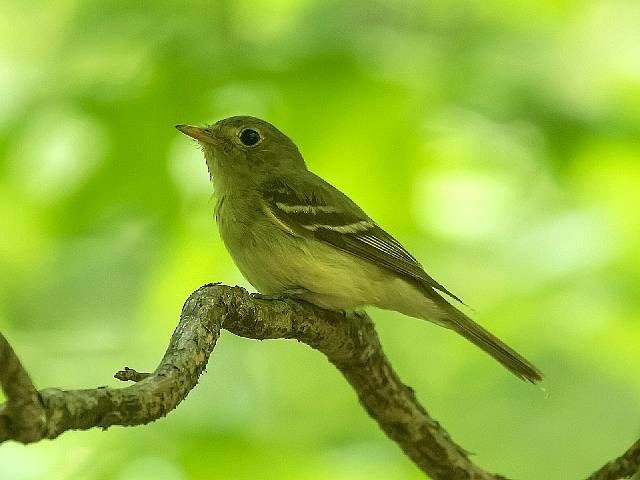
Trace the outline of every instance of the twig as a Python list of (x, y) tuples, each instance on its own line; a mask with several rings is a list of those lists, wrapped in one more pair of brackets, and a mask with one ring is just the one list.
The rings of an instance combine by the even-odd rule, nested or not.
[(152, 374), (148, 373), (142, 373), (130, 368), (125, 366), (124, 369), (119, 371), (115, 373), (113, 377), (121, 381), (129, 381), (138, 382), (146, 378)]

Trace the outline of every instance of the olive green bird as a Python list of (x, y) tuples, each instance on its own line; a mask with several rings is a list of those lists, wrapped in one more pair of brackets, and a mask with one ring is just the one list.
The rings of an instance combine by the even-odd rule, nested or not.
[(460, 300), (425, 272), (420, 263), (398, 242), (343, 193), (307, 169), (305, 162), (294, 142), (270, 123), (250, 116), (237, 116), (222, 120), (205, 128), (178, 124), (177, 129), (198, 141), (203, 150), (216, 198), (216, 219), (223, 242), (242, 274), (262, 295), (295, 297), (330, 310), (350, 310), (370, 305), (430, 321), (457, 332), (489, 354), (518, 377), (534, 383), (542, 379), (542, 373), (524, 358), (447, 301), (441, 294)]

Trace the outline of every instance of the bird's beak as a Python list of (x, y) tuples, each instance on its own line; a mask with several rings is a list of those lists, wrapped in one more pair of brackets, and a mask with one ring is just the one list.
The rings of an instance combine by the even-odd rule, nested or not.
[(176, 128), (183, 133), (201, 142), (206, 143), (215, 143), (215, 139), (213, 137), (210, 132), (203, 128), (187, 125), (176, 125)]

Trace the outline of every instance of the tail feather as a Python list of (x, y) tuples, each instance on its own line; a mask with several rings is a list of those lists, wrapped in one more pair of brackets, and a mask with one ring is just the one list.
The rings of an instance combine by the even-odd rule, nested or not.
[(543, 378), (543, 374), (534, 366), (523, 357), (481, 326), (476, 323), (463, 313), (454, 307), (445, 302), (447, 307), (448, 326), (476, 345), (495, 359), (515, 375), (520, 378), (534, 384), (540, 382)]

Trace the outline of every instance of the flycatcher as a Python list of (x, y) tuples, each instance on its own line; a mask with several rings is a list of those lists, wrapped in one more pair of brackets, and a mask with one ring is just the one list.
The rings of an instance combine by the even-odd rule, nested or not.
[(203, 150), (216, 197), (215, 217), (225, 246), (243, 275), (260, 293), (270, 296), (287, 296), (301, 299), (326, 309), (349, 310), (370, 305), (430, 321), (457, 332), (489, 354), (519, 378), (535, 383), (542, 379), (542, 373), (524, 358), (447, 301), (442, 295), (461, 301), (425, 272), (420, 264), (401, 244), (378, 225), (346, 195), (307, 169), (304, 159), (293, 141), (268, 122), (249, 116), (237, 116), (222, 120), (205, 128), (178, 124), (177, 129), (198, 141)]

